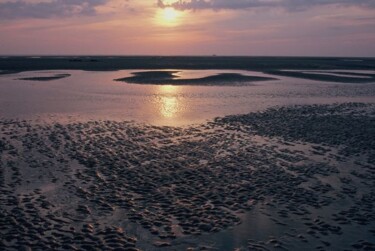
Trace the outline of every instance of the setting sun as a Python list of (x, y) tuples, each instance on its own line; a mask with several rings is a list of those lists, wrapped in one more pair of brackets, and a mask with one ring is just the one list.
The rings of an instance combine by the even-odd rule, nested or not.
[(174, 22), (178, 17), (178, 12), (176, 11), (172, 8), (165, 8), (163, 11), (163, 17), (165, 21)]
[(168, 7), (158, 11), (156, 20), (157, 20), (158, 23), (165, 26), (175, 26), (180, 24), (182, 15), (182, 12), (178, 11), (173, 8), (169, 7)]

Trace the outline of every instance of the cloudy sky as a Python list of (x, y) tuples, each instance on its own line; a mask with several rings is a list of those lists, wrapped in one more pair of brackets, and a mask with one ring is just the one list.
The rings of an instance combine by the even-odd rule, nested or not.
[(375, 56), (375, 0), (163, 0), (0, 0), (0, 54), (4, 55), (15, 54), (52, 55), (69, 54), (152, 55), (239, 55), (290, 56)]

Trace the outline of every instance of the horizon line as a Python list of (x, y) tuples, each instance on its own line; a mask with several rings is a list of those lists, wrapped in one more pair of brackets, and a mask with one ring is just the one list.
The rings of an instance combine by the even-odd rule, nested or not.
[(159, 55), (155, 54), (0, 54), (0, 58), (9, 57), (245, 57), (252, 57), (257, 58), (261, 57), (268, 58), (274, 57), (287, 58), (371, 58), (375, 58), (375, 56), (329, 56), (331, 55), (325, 56), (319, 56), (305, 55), (301, 56), (281, 55), (230, 55), (208, 54), (207, 55), (201, 54), (194, 54), (190, 55), (186, 54)]

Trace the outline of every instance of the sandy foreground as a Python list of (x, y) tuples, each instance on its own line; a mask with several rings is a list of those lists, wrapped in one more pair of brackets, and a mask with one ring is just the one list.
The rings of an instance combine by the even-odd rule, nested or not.
[(282, 107), (245, 115), (228, 116), (195, 126), (177, 127), (155, 126), (133, 122), (101, 121), (97, 120), (73, 123), (44, 123), (31, 120), (0, 119), (0, 250), (304, 250), (375, 250), (375, 105), (362, 103)]

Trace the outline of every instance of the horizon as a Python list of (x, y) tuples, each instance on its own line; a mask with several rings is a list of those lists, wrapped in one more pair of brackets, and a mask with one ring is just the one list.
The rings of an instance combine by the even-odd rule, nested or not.
[(116, 55), (139, 56), (196, 56), (211, 55), (226, 56), (339, 57), (375, 57), (375, 19), (374, 15), (375, 5), (372, 0), (333, 0), (321, 2), (288, 0), (238, 0), (234, 1), (214, 0), (179, 1), (175, 0), (126, 0), (102, 0), (90, 1), (76, 0), (68, 2), (60, 0), (0, 0), (0, 30), (2, 37), (0, 48), (0, 55)]
[(187, 54), (183, 55), (173, 54), (169, 55), (147, 54), (144, 55), (140, 54), (117, 54), (119, 55), (113, 54), (7, 54), (0, 54), (0, 58), (9, 57), (225, 57), (242, 58), (240, 57), (247, 58), (305, 58), (354, 58), (375, 59), (375, 56), (339, 56), (323, 55), (325, 56), (307, 55), (294, 56), (284, 55), (227, 55), (223, 55), (217, 54), (213, 55), (195, 54)]

